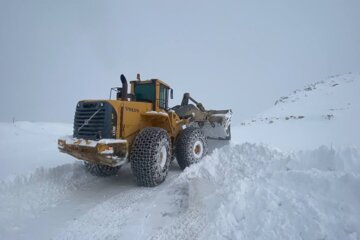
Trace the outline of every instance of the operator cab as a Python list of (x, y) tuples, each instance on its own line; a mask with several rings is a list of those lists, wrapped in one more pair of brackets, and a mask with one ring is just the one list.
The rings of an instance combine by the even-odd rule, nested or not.
[(111, 88), (110, 95), (110, 100), (112, 95), (112, 91), (116, 91), (117, 100), (143, 102), (148, 102), (153, 104), (153, 111), (164, 110), (169, 110), (169, 97), (173, 100), (173, 91), (169, 85), (158, 79), (143, 80), (145, 81), (140, 80), (140, 76), (138, 73), (137, 80), (130, 81), (131, 87), (131, 91), (129, 95), (128, 91), (127, 82), (124, 76), (125, 75), (121, 75), (122, 88)]
[(165, 110), (169, 109), (169, 95), (172, 100), (172, 89), (165, 83), (158, 79), (150, 79), (152, 80), (139, 81), (139, 80), (135, 81), (131, 81), (131, 92), (134, 96), (133, 101), (144, 102), (149, 102), (153, 103), (153, 110), (156, 110), (158, 108)]

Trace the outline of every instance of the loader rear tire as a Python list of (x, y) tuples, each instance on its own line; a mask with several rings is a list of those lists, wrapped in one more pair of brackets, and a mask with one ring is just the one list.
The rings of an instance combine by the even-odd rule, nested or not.
[(91, 174), (95, 176), (104, 177), (112, 176), (117, 174), (120, 168), (120, 166), (114, 167), (110, 167), (110, 166), (93, 163), (84, 161), (84, 164), (87, 171)]
[(200, 128), (196, 127), (188, 127), (181, 132), (177, 140), (176, 145), (176, 155), (177, 161), (179, 165), (182, 170), (199, 161), (207, 154), (208, 147), (207, 146), (207, 141), (205, 137)]
[(132, 147), (130, 156), (130, 160), (132, 171), (136, 179), (137, 184), (141, 186), (149, 187), (153, 187), (158, 185), (164, 181), (168, 173), (169, 166), (171, 161), (171, 145), (168, 133), (164, 129), (155, 127), (150, 127), (142, 130), (138, 134), (135, 139)]

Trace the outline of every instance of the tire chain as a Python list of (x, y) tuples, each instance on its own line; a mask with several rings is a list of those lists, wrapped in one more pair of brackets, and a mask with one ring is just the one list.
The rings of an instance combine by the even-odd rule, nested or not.
[(84, 164), (87, 171), (91, 174), (95, 176), (106, 177), (116, 175), (119, 170), (122, 167), (120, 166), (114, 167), (110, 167), (110, 166), (93, 163), (84, 161)]
[[(177, 161), (181, 169), (183, 170), (187, 167), (197, 162), (203, 158), (207, 153), (208, 150), (207, 141), (205, 137), (200, 128), (191, 126), (183, 130), (180, 134), (177, 140), (176, 145), (176, 155)], [(194, 143), (199, 140), (202, 141), (203, 145), (203, 154), (199, 159), (195, 158), (193, 151)]]
[[(170, 141), (169, 137), (165, 129), (154, 127), (149, 127), (151, 128), (146, 128), (140, 131), (136, 137), (131, 150), (130, 156), (130, 160), (132, 171), (135, 177), (138, 184), (142, 186), (151, 187), (157, 186), (164, 181), (167, 175), (171, 159), (171, 150)], [(160, 159), (160, 153), (161, 149), (165, 144), (167, 152), (167, 157), (165, 165), (161, 170)]]

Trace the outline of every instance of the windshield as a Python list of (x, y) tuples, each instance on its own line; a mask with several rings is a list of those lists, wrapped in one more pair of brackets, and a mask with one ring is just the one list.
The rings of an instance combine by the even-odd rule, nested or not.
[(136, 100), (137, 101), (143, 101), (150, 102), (154, 102), (155, 96), (155, 91), (154, 84), (152, 83), (147, 83), (145, 84), (135, 84), (134, 88), (134, 92)]

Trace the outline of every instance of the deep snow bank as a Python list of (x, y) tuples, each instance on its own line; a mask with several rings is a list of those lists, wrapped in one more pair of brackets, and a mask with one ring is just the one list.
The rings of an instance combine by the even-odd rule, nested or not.
[[(36, 218), (50, 209), (55, 207), (59, 204), (66, 198), (68, 194), (77, 190), (90, 182), (94, 181), (94, 177), (89, 175), (79, 162), (74, 164), (66, 164), (52, 168), (38, 168), (32, 174), (20, 175), (9, 181), (0, 181), (0, 230), (1, 234), (4, 239), (31, 239), (33, 232), (22, 232), (26, 229), (29, 230), (29, 223), (40, 221)], [(47, 229), (54, 227), (49, 225)], [(39, 236), (44, 234), (37, 233)], [(52, 221), (50, 218), (48, 221)], [(56, 217), (61, 218), (61, 216)]]
[(72, 124), (58, 123), (48, 123), (17, 122), (13, 123), (0, 123), (0, 137), (1, 135), (0, 148), (1, 153), (0, 158), (1, 167), (0, 170), (0, 180), (15, 178), (17, 175), (30, 174), (38, 168), (45, 167), (54, 167), (66, 163), (72, 163), (74, 162), (72, 158), (64, 154), (59, 154), (57, 147), (57, 141), (58, 137), (71, 134), (72, 130)]
[(229, 146), (215, 152), (200, 163), (186, 170), (180, 177), (180, 181), (188, 182), (192, 189), (193, 196), (189, 204), (197, 203), (208, 217), (206, 229), (201, 235), (201, 239), (348, 239), (358, 239), (360, 235), (360, 151), (356, 148), (348, 148), (336, 150), (323, 147), (313, 151), (301, 152), (297, 154), (287, 155), (263, 146), (248, 144)]

